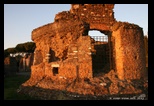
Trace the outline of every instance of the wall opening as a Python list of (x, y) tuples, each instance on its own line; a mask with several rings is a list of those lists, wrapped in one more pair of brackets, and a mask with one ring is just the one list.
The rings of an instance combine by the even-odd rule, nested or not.
[(50, 62), (58, 61), (59, 59), (59, 58), (55, 56), (55, 52), (51, 49), (50, 50)]
[(92, 43), (91, 42), (92, 48), (91, 46), (92, 50), (91, 48), (92, 54), (92, 61), (93, 75), (94, 77), (100, 74), (101, 73), (105, 73), (109, 72), (110, 68), (110, 62), (109, 57), (110, 59), (109, 53), (110, 55), (109, 50), (108, 36), (103, 34), (103, 33), (98, 30), (90, 30), (88, 35), (91, 37)]
[(55, 77), (58, 73), (58, 67), (53, 67), (53, 71), (52, 69), (53, 73), (53, 74)]

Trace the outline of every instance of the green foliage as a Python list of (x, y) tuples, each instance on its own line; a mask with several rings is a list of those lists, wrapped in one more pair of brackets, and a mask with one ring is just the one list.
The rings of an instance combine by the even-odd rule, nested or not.
[(26, 51), (24, 45), (25, 44), (19, 44), (15, 47), (18, 53), (19, 52), (25, 52)]
[(9, 48), (6, 50), (10, 53), (16, 53), (17, 52), (15, 48)]
[(28, 42), (24, 44), (25, 51), (28, 52), (34, 52), (35, 48), (36, 48), (35, 43), (31, 42)]
[(19, 44), (15, 47), (18, 52), (34, 52), (34, 51), (36, 47), (34, 42), (28, 42), (20, 44)]
[(9, 48), (5, 50), (4, 51), (4, 58), (8, 56), (9, 56), (10, 53), (16, 53), (18, 51), (14, 48)]
[(36, 46), (34, 42), (25, 42), (27, 43), (23, 43), (17, 44), (15, 48), (9, 48), (4, 50), (4, 58), (8, 56), (9, 56), (10, 53), (25, 52), (33, 53), (36, 47)]

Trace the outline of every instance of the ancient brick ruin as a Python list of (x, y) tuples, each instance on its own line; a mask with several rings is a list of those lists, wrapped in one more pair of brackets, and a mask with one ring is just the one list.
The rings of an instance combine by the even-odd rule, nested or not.
[(15, 55), (13, 56), (9, 56), (4, 59), (4, 73), (7, 74), (11, 74), (9, 75), (14, 74), (18, 72), (24, 72), (29, 71), (30, 72), (31, 71), (31, 67), (33, 63), (33, 53), (28, 53), (24, 56), (17, 55), (19, 54), (17, 53), (16, 57)]
[[(56, 14), (54, 22), (45, 25), (37, 28), (32, 31), (32, 39), (36, 44), (36, 48), (34, 54), (34, 60), (33, 65), (31, 68), (31, 76), (29, 80), (21, 85), (26, 86), (34, 86), (36, 85), (43, 88), (66, 90), (68, 91), (75, 92), (75, 90), (67, 89), (65, 80), (71, 81), (75, 79), (88, 79), (92, 80), (96, 78), (93, 73), (95, 72), (94, 64), (95, 64), (93, 60), (98, 61), (96, 60), (100, 58), (94, 59), (95, 51), (97, 55), (99, 50), (100, 49), (96, 50), (97, 46), (93, 44), (94, 39), (93, 39), (87, 34), (91, 30), (96, 30), (108, 36), (108, 43), (101, 46), (107, 45), (108, 51), (108, 57), (107, 65), (102, 64), (102, 70), (100, 67), (100, 72), (106, 72), (110, 73), (113, 72), (118, 76), (118, 80), (113, 80), (109, 88), (110, 94), (115, 94), (119, 91), (113, 91), (115, 85), (118, 86), (114, 82), (120, 80), (122, 81), (129, 80), (138, 80), (147, 78), (146, 66), (145, 61), (145, 52), (142, 28), (137, 25), (126, 22), (118, 22), (114, 17), (114, 11), (113, 13), (114, 4), (72, 4), (70, 11), (64, 11)], [(58, 87), (53, 86), (46, 83), (45, 80), (47, 78), (52, 80)], [(109, 91), (105, 90), (103, 94), (107, 93)], [(98, 92), (102, 89), (107, 89), (103, 87)]]
[(15, 74), (17, 71), (18, 70), (17, 63), (16, 59), (12, 57), (6, 57), (4, 60), (4, 74)]

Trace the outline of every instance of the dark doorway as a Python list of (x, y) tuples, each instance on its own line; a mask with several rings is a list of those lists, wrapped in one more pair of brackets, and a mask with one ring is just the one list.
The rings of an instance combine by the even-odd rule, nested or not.
[(55, 77), (58, 73), (58, 67), (53, 67), (53, 74)]
[(89, 31), (89, 34), (91, 38), (92, 42), (92, 61), (93, 75), (94, 77), (100, 74), (101, 73), (105, 73), (109, 72), (110, 68), (109, 54), (109, 50), (108, 37), (109, 36), (105, 35), (99, 31), (95, 30), (91, 30), (93, 31)]

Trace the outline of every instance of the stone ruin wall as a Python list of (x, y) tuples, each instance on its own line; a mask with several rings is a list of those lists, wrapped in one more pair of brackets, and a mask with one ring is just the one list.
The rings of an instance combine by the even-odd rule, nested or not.
[[(92, 77), (92, 69), (91, 56), (89, 47), (91, 47), (90, 40), (91, 40), (89, 36), (83, 36), (87, 34), (86, 30), (89, 29), (89, 25), (84, 22), (79, 20), (79, 19), (74, 20), (68, 12), (63, 12), (64, 15), (65, 13), (68, 17), (70, 15), (69, 19), (57, 20), (56, 22), (40, 27), (37, 29), (33, 30), (32, 34), (32, 38), (35, 43), (36, 41), (36, 46), (34, 60), (34, 65), (32, 68), (32, 77), (39, 77), (40, 79), (44, 76), (52, 77), (56, 77), (55, 76), (51, 70), (55, 70), (52, 68), (58, 68), (58, 74), (55, 75), (59, 77), (76, 78), (77, 74), (76, 70), (80, 70), (78, 76), (82, 78), (87, 77)], [(50, 62), (46, 62), (47, 54), (51, 54), (49, 61)], [(40, 67), (42, 71), (38, 73), (38, 68), (36, 67)], [(84, 42), (87, 41), (86, 45), (82, 42)], [(75, 50), (73, 52), (72, 48), (73, 49)], [(85, 55), (85, 51), (87, 52)], [(83, 70), (82, 72), (80, 71)]]
[(114, 4), (72, 4), (72, 6), (70, 10), (70, 13), (77, 15), (80, 19), (88, 23), (90, 23), (90, 29), (93, 29), (102, 30), (100, 31), (105, 30), (111, 30), (109, 29), (112, 24), (113, 26), (113, 24), (115, 21), (113, 9), (114, 8)]
[(112, 28), (112, 37), (111, 37), (114, 49), (113, 47), (114, 54), (113, 52), (114, 59), (115, 69), (118, 75), (119, 79), (124, 80), (130, 79), (131, 80), (136, 79), (147, 78), (148, 75), (147, 75), (145, 63), (145, 56), (144, 40), (143, 32), (142, 28), (137, 25), (128, 23), (129, 22), (118, 22), (114, 24)]
[[(91, 4), (72, 4), (72, 7), (70, 11), (64, 11), (55, 15), (55, 22), (37, 28), (32, 31), (32, 39), (36, 44), (34, 59), (33, 67), (32, 65), (32, 70), (31, 79), (35, 78), (40, 79), (45, 76), (52, 77), (52, 78), (57, 77), (75, 78), (78, 76), (81, 78), (93, 78), (92, 69), (91, 49), (90, 51), (91, 44), (90, 37), (86, 35), (88, 35), (88, 31), (95, 29), (100, 31), (105, 34), (107, 34), (110, 40), (109, 43), (111, 47), (112, 67), (118, 75), (119, 79), (123, 80), (128, 79), (138, 79), (146, 77), (145, 66), (145, 58), (143, 40), (143, 33), (142, 28), (136, 25), (128, 23), (122, 22), (117, 22), (114, 18), (114, 13), (112, 9), (114, 8), (114, 3), (113, 5), (105, 4), (99, 4), (95, 5)], [(58, 74), (54, 75), (52, 71), (54, 68), (58, 69)], [(47, 54), (51, 54), (50, 58), (47, 63)], [(71, 49), (75, 49), (76, 50), (72, 53)], [(77, 53), (79, 55), (76, 57)], [(73, 54), (73, 57), (70, 55)]]
[(28, 54), (24, 57), (19, 56), (13, 57), (11, 57), (9, 56), (4, 59), (4, 68), (5, 74), (15, 74), (16, 72), (20, 72), (29, 71), (30, 72), (31, 71), (31, 67), (33, 64), (33, 53), (29, 53), (31, 54)]

